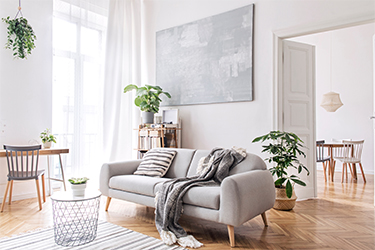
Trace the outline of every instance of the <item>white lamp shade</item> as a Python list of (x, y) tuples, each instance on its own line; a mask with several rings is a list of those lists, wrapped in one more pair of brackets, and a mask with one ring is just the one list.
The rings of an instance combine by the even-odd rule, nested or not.
[(324, 93), (322, 101), (320, 105), (322, 107), (327, 111), (330, 112), (334, 112), (344, 104), (341, 102), (339, 94), (334, 92), (329, 92), (325, 94)]

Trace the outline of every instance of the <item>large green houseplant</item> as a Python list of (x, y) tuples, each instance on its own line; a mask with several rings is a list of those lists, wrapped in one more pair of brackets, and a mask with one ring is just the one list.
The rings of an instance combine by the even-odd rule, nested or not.
[(270, 154), (270, 156), (264, 160), (270, 163), (275, 163), (273, 167), (269, 169), (272, 175), (278, 177), (275, 181), (275, 188), (285, 190), (287, 199), (292, 199), (294, 183), (302, 186), (306, 186), (306, 183), (301, 180), (297, 175), (288, 173), (287, 170), (291, 168), (297, 169), (299, 175), (304, 169), (309, 176), (309, 170), (299, 161), (298, 156), (306, 157), (305, 153), (302, 150), (303, 146), (303, 142), (296, 134), (287, 132), (276, 131), (272, 131), (267, 134), (255, 138), (252, 143), (270, 141), (269, 144), (262, 145), (263, 149), (262, 152), (266, 152)]
[(128, 84), (124, 89), (124, 93), (134, 90), (136, 90), (136, 97), (134, 101), (135, 105), (141, 109), (144, 113), (142, 115), (143, 119), (143, 123), (153, 123), (154, 113), (158, 113), (159, 111), (160, 104), (162, 101), (159, 96), (162, 94), (166, 95), (169, 99), (172, 96), (168, 92), (164, 92), (160, 86), (156, 86), (146, 85), (142, 87), (139, 87), (133, 84)]
[(35, 44), (36, 36), (32, 28), (28, 22), (26, 18), (22, 17), (12, 19), (8, 16), (7, 18), (2, 18), (2, 21), (8, 24), (7, 31), (8, 34), (5, 49), (12, 49), (14, 58), (27, 59), (27, 55), (31, 54), (32, 49), (36, 48)]

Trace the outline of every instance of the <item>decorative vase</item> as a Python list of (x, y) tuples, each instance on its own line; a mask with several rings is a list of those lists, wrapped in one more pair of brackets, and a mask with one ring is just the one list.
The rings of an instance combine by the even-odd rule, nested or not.
[(86, 187), (86, 183), (82, 183), (84, 184), (71, 184), (71, 191), (72, 189), (73, 196), (84, 196)]
[(43, 144), (43, 148), (47, 149), (51, 148), (52, 144), (52, 142), (44, 142)]
[(279, 210), (288, 211), (293, 209), (295, 205), (295, 200), (296, 202), (297, 197), (295, 194), (294, 187), (293, 189), (292, 196), (291, 198), (287, 198), (285, 186), (284, 188), (275, 188), (275, 192), (276, 196), (275, 201), (273, 208)]
[(142, 122), (145, 124), (152, 124), (154, 119), (154, 113), (152, 112), (142, 112)]

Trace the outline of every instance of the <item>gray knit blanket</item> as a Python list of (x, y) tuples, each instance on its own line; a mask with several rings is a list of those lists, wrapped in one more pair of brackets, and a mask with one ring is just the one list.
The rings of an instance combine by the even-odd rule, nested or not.
[(243, 160), (246, 156), (245, 150), (236, 148), (230, 149), (214, 148), (207, 157), (201, 159), (197, 170), (198, 174), (194, 176), (180, 178), (164, 182), (161, 187), (156, 196), (156, 202), (155, 221), (157, 229), (164, 243), (171, 245), (177, 242), (182, 246), (196, 248), (203, 245), (192, 236), (187, 234), (185, 230), (179, 225), (178, 221), (183, 211), (183, 197), (188, 190), (195, 186), (204, 186), (219, 185), (228, 175), (230, 170)]

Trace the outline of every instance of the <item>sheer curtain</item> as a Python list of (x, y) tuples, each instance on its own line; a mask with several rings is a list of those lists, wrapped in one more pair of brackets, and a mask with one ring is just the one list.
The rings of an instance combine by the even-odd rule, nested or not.
[(133, 104), (134, 95), (124, 94), (123, 90), (125, 86), (132, 83), (140, 86), (141, 80), (141, 1), (137, 0), (110, 0), (106, 50), (105, 71), (104, 105), (103, 114), (103, 137), (105, 157), (104, 161), (113, 161), (129, 159), (133, 157), (136, 137), (136, 132), (132, 129), (137, 128), (139, 121), (139, 109)]
[[(94, 180), (90, 183), (95, 183), (103, 160), (103, 153), (102, 146), (103, 142), (102, 127), (103, 114), (102, 110), (103, 102), (105, 47), (109, 0), (54, 0), (53, 25), (53, 111), (52, 132), (57, 135), (57, 147), (66, 147), (70, 149), (70, 153), (65, 156), (63, 160), (67, 178), (85, 176)], [(58, 168), (58, 161), (53, 163), (55, 174)]]

